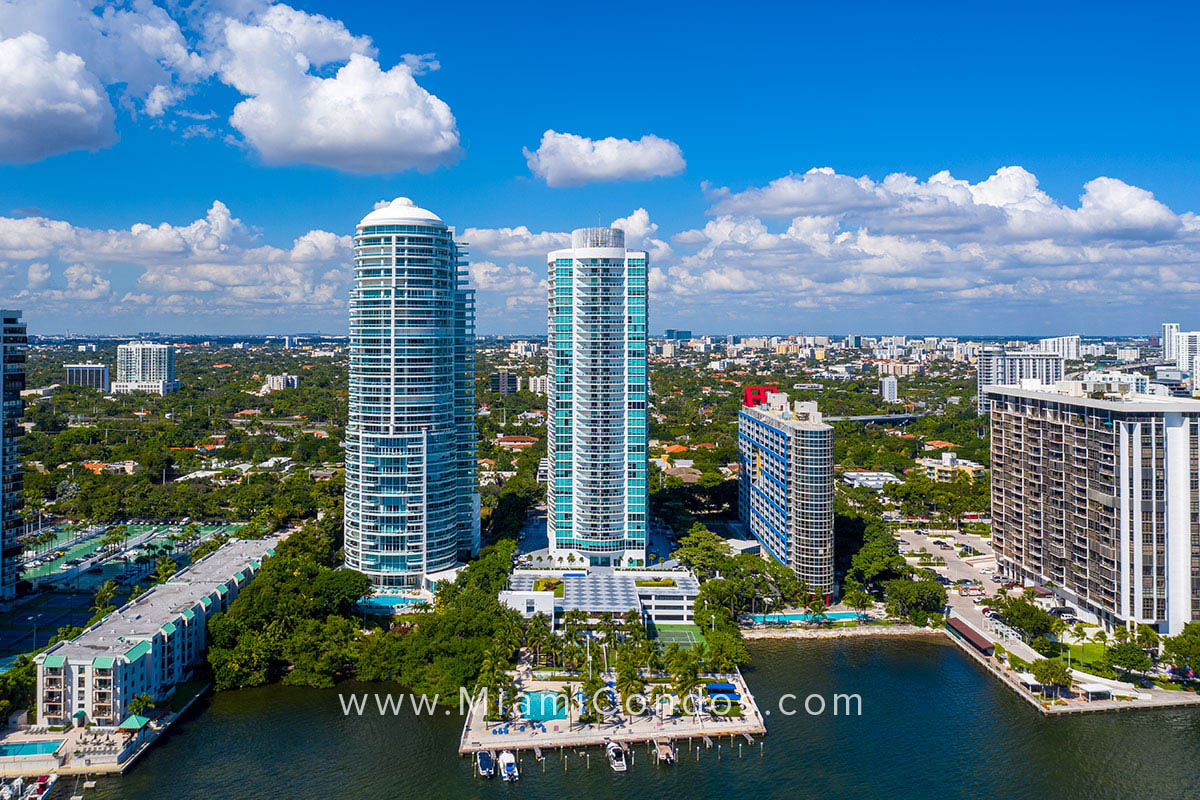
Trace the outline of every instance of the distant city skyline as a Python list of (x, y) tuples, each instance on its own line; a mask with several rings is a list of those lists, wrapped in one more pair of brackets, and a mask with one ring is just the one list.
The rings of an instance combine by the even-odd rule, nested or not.
[[(795, 330), (910, 329), (948, 335), (1096, 333), (1151, 331), (1160, 317), (1200, 329), (1200, 284), (1191, 276), (1200, 260), (1200, 162), (1193, 156), (1200, 106), (1186, 102), (1198, 57), (1189, 40), (1199, 12), (1184, 3), (1154, 15), (1124, 4), (1089, 3), (1083, 27), (1075, 7), (1013, 3), (999, 16), (966, 6), (885, 4), (775, 6), (767, 14), (727, 15), (722, 7), (637, 7), (627, 25), (619, 8), (601, 25), (589, 10), (566, 8), (551, 16), (468, 2), (452, 27), (436, 7), (372, 8), (326, 2), (141, 4), (111, 14), (80, 0), (15, 0), (0, 7), (0, 89), (11, 101), (0, 113), (0, 298), (24, 309), (31, 331), (264, 333), (301, 329), (343, 334), (353, 275), (351, 239), (362, 209), (401, 195), (454, 219), (469, 251), (480, 333), (535, 333), (543, 323), (547, 288), (543, 253), (563, 247), (580, 220), (622, 228), (629, 246), (649, 252), (652, 327), (749, 329), (767, 319)], [(512, 52), (511, 40), (555, 41), (572, 30), (572, 49), (606, 51), (605, 63), (566, 59), (553, 47)], [(795, 30), (822, 31), (795, 47)], [(697, 59), (698, 48), (730, 56)], [(511, 114), (515, 93), (530, 100)]]

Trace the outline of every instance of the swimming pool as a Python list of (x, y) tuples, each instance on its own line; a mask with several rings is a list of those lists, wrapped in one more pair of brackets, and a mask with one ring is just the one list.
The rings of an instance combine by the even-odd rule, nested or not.
[(0, 757), (43, 755), (54, 754), (64, 740), (55, 740), (53, 741), (41, 741), (17, 743), (0, 745)]
[(559, 698), (556, 692), (550, 691), (538, 691), (523, 694), (521, 716), (527, 720), (542, 721), (566, 719), (567, 711), (564, 701)]
[[(800, 613), (798, 614), (760, 614), (751, 616), (752, 621), (759, 623), (786, 623), (811, 621), (812, 614)], [(825, 619), (836, 621), (857, 619), (857, 612), (828, 612), (823, 615)]]
[(369, 613), (384, 614), (398, 614), (417, 604), (428, 602), (421, 598), (409, 597), (397, 595), (377, 595), (358, 600), (358, 606)]

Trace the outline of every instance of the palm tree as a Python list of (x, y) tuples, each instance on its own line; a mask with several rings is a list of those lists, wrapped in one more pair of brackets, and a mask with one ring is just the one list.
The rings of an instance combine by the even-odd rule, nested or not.
[(671, 690), (666, 684), (660, 683), (654, 683), (649, 690), (649, 699), (657, 715), (657, 709), (667, 704), (661, 701), (670, 699), (671, 694)]
[(642, 692), (645, 686), (635, 662), (633, 650), (624, 645), (620, 650), (617, 657), (615, 688), (620, 697), (621, 708), (628, 711), (630, 698)]
[(544, 614), (540, 612), (533, 615), (528, 622), (526, 628), (526, 644), (533, 652), (533, 662), (535, 666), (540, 664), (542, 651), (547, 645), (553, 635), (549, 623), (549, 618)]
[(861, 623), (864, 611), (872, 607), (873, 603), (872, 598), (866, 592), (861, 589), (854, 589), (847, 593), (844, 599), (845, 604), (856, 612), (857, 621)]
[(578, 707), (578, 700), (576, 687), (567, 681), (559, 690), (557, 694), (557, 702), (567, 710), (568, 728), (569, 732), (572, 728), (573, 722), (572, 713), (574, 709)]

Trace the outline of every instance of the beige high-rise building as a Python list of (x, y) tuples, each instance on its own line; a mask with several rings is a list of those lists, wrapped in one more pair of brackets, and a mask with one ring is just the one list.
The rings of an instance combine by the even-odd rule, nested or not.
[(986, 387), (991, 419), (991, 482), (993, 533), (999, 572), (1008, 577), (1048, 587), (1091, 619), (1110, 627), (1146, 623), (1166, 634), (1177, 634), (1187, 622), (1200, 618), (1200, 517), (1195, 510), (1200, 498), (1200, 401), (1132, 393), (1128, 383), (1062, 381), (1055, 387), (1028, 384)]

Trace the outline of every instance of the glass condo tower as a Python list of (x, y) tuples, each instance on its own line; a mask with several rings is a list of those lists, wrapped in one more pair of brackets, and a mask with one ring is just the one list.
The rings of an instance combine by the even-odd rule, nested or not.
[(480, 548), (479, 503), (475, 474), (476, 434), (474, 420), (474, 294), (466, 286), (465, 254), (450, 228), (438, 216), (402, 197), (364, 216), (355, 233), (355, 282), (350, 301), (349, 419), (346, 434), (345, 553), (347, 566), (365, 573), (377, 587), (429, 587), (429, 575), (453, 568), (460, 559), (476, 555)]
[(547, 499), (548, 538), (552, 557), (593, 566), (643, 566), (646, 558), (647, 500), (647, 254), (625, 249), (623, 230), (606, 228), (584, 228), (572, 232), (572, 247), (548, 254), (549, 297), (548, 312), (548, 452), (551, 468)]

